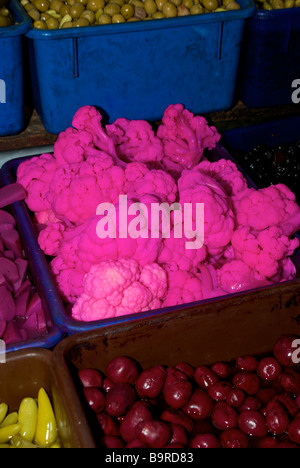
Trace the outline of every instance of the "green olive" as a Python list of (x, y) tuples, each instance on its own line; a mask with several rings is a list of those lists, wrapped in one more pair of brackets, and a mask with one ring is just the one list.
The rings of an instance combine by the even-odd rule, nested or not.
[(193, 5), (190, 10), (191, 14), (192, 15), (196, 15), (205, 13), (204, 12), (204, 10), (202, 6), (198, 5)]
[(70, 20), (69, 22), (65, 22), (61, 27), (61, 29), (66, 29), (74, 27), (73, 26), (73, 24)]
[(76, 0), (80, 3), (81, 3), (86, 6), (88, 2), (88, 0)]
[(84, 18), (88, 20), (90, 24), (94, 24), (95, 22), (95, 13), (90, 10), (85, 10), (80, 16), (80, 18)]
[(283, 0), (273, 0), (272, 5), (273, 9), (282, 9), (284, 8), (284, 4)]
[(300, 7), (300, 0), (295, 0), (295, 7)]
[(180, 5), (181, 5), (182, 1), (183, 0), (168, 0), (172, 3), (177, 7)]
[(120, 14), (116, 14), (112, 16), (112, 23), (116, 24), (117, 23), (122, 23), (126, 22), (125, 18), (119, 13)]
[(295, 4), (294, 0), (285, 0), (285, 8), (292, 8), (296, 5)]
[(218, 9), (219, 3), (218, 5), (218, 0), (202, 0), (202, 3), (205, 8), (209, 11), (214, 11), (217, 7)]
[(190, 11), (190, 9), (184, 5), (180, 5), (179, 7), (178, 5), (177, 12), (178, 16), (187, 16), (191, 14)]
[(135, 9), (133, 5), (128, 3), (125, 3), (121, 8), (121, 13), (126, 20), (134, 16)]
[(7, 27), (12, 25), (12, 23), (9, 17), (7, 16), (2, 16), (1, 14), (0, 19), (0, 25), (1, 29), (3, 27)]
[(98, 23), (102, 25), (109, 24), (112, 22), (112, 17), (110, 15), (103, 13), (105, 14), (102, 14), (99, 18), (99, 19)]
[(108, 3), (115, 3), (121, 6), (119, 7), (121, 7), (125, 4), (125, 0), (109, 0)]
[(76, 19), (80, 18), (80, 16), (85, 10), (85, 6), (82, 4), (78, 2), (76, 3), (70, 7), (70, 13), (69, 11), (70, 16), (74, 19)]
[(27, 12), (30, 18), (34, 21), (39, 21), (40, 19), (40, 12), (35, 8), (33, 7)]
[(41, 20), (37, 21), (34, 21), (33, 26), (33, 27), (37, 29), (44, 30), (48, 29), (46, 23), (44, 21), (40, 21)]
[(162, 19), (164, 18), (164, 14), (160, 11), (156, 11), (152, 16), (153, 19)]
[(93, 11), (95, 13), (101, 8), (103, 9), (105, 6), (105, 0), (88, 0), (87, 7), (87, 9)]
[(49, 8), (50, 5), (48, 0), (36, 0), (34, 3), (35, 8), (39, 11), (41, 12), (45, 12), (50, 9)]
[(95, 14), (95, 22), (97, 23), (99, 19), (99, 18), (104, 12), (103, 8), (100, 8)]
[(137, 22), (142, 21), (140, 19), (134, 16), (130, 18), (126, 21), (129, 22)]
[(228, 10), (238, 10), (240, 9), (240, 5), (235, 1), (233, 1), (229, 3), (226, 8)]
[(80, 18), (73, 21), (73, 26), (76, 27), (85, 27), (90, 26), (90, 24), (88, 20), (89, 19), (84, 18)]
[(70, 6), (72, 6), (75, 2), (76, 4), (76, 0), (66, 0), (66, 3)]
[(62, 6), (60, 13), (62, 16), (63, 18), (65, 15), (69, 15), (70, 10), (70, 6), (65, 4), (65, 5)]
[(58, 20), (54, 18), (49, 18), (46, 22), (47, 27), (49, 30), (58, 29), (60, 24)]
[(167, 0), (155, 0), (156, 2), (157, 7), (159, 11), (162, 11), (163, 10), (163, 6), (165, 2), (166, 4)]
[(50, 9), (56, 11), (58, 13), (59, 13), (61, 9), (64, 4), (61, 0), (51, 0), (50, 3)]
[(40, 20), (45, 22), (52, 17), (46, 12), (44, 12), (40, 14)]
[(193, 6), (194, 2), (193, 0), (183, 0), (182, 3), (182, 5), (187, 7), (189, 9)]
[(130, 0), (129, 3), (137, 7), (144, 7), (144, 3), (140, 0)]
[(177, 10), (176, 6), (172, 3), (171, 2), (168, 2), (164, 3), (162, 11), (166, 18), (175, 17), (177, 16)]
[(115, 15), (115, 14), (119, 14), (121, 9), (120, 5), (119, 5), (115, 3), (108, 3), (104, 8), (104, 13), (105, 13), (111, 16), (111, 17)]
[(157, 6), (154, 0), (145, 0), (144, 5), (145, 10), (148, 15), (153, 15), (157, 10)]

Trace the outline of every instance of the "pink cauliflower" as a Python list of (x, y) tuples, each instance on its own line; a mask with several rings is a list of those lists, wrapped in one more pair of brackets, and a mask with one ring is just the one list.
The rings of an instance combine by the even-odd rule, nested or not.
[(57, 164), (57, 168), (66, 165), (66, 164), (79, 163), (85, 160), (88, 150), (91, 151), (95, 150), (94, 146), (93, 139), (91, 134), (85, 131), (79, 131), (71, 127), (69, 127), (64, 131), (59, 134), (53, 148), (55, 157)]
[(28, 159), (21, 163), (18, 167), (16, 178), (18, 183), (23, 186), (26, 192), (26, 196), (25, 201), (30, 210), (34, 212), (38, 212), (48, 210), (51, 208), (47, 199), (47, 194), (57, 168), (56, 160), (52, 154), (43, 154), (29, 159)]
[(163, 157), (163, 145), (160, 139), (155, 135), (151, 126), (147, 121), (141, 120), (130, 120), (123, 118), (118, 118), (113, 124), (105, 126), (108, 135), (113, 138), (118, 156), (122, 160), (126, 162), (137, 161), (148, 163), (153, 163), (161, 161)]
[(283, 234), (280, 227), (273, 225), (259, 232), (254, 231), (250, 226), (240, 226), (234, 233), (232, 237), (232, 244), (235, 254), (236, 259), (241, 260), (256, 273), (263, 277), (270, 279), (278, 274), (280, 270), (280, 262), (285, 258), (290, 256), (299, 245), (299, 239), (291, 239)]
[(168, 291), (163, 303), (163, 307), (168, 307), (195, 302), (203, 299), (202, 285), (201, 278), (187, 271), (177, 270), (168, 272)]
[(93, 106), (86, 105), (78, 109), (73, 118), (72, 122), (72, 126), (79, 131), (79, 135), (83, 132), (89, 134), (95, 147), (101, 150), (115, 158), (116, 156), (116, 150), (113, 138), (108, 135), (102, 125), (102, 116), (100, 112)]
[[(274, 225), (278, 225), (286, 221), (297, 213), (299, 214), (300, 209), (296, 201), (295, 196), (285, 184), (277, 184), (261, 189), (250, 188), (233, 199), (238, 225), (243, 226), (248, 226), (252, 229), (260, 231)], [(297, 231), (297, 227), (296, 230), (292, 229), (293, 232), (287, 233), (290, 235)]]
[(55, 279), (56, 284), (59, 292), (63, 300), (68, 304), (74, 304), (78, 298), (84, 293), (83, 284), (85, 273), (77, 269), (68, 267), (60, 256), (56, 256), (50, 263), (50, 269)]
[(207, 250), (205, 245), (198, 249), (186, 249), (186, 242), (190, 241), (185, 237), (179, 238), (175, 238), (174, 229), (172, 229), (170, 237), (163, 239), (162, 243), (162, 247), (159, 254), (157, 262), (162, 265), (168, 271), (173, 271), (177, 270), (188, 271), (193, 272), (206, 258), (207, 254)]
[(159, 169), (149, 169), (144, 163), (129, 163), (126, 168), (125, 173), (127, 181), (126, 192), (129, 198), (141, 197), (148, 194), (157, 196), (161, 202), (165, 202), (172, 204), (177, 198), (177, 184), (171, 175), (164, 171)]
[(137, 313), (149, 310), (153, 310), (161, 307), (163, 297), (166, 295), (167, 287), (167, 279), (166, 274), (162, 268), (156, 264), (149, 264), (143, 268), (134, 259), (120, 259), (116, 261), (110, 260), (101, 262), (93, 267), (85, 277), (83, 282), (84, 292), (77, 300), (72, 309), (72, 317), (76, 320), (88, 322), (114, 317)]
[(194, 116), (191, 112), (184, 108), (182, 104), (178, 104), (168, 106), (165, 111), (162, 120), (162, 124), (159, 126), (156, 134), (162, 141), (164, 148), (164, 157), (162, 162), (164, 167), (172, 173), (180, 174), (183, 169), (190, 169), (199, 163), (202, 158), (205, 149), (211, 149), (215, 147), (221, 136), (217, 131), (215, 127), (209, 127), (205, 118), (198, 116)]
[(235, 195), (248, 189), (247, 181), (241, 172), (238, 168), (235, 163), (230, 160), (225, 159), (221, 159), (217, 161), (211, 162), (207, 160), (203, 160), (194, 168), (209, 176), (214, 178), (224, 189), (228, 196)]
[(193, 213), (193, 222), (195, 226), (196, 212), (196, 204), (200, 203), (204, 204), (204, 244), (210, 256), (217, 256), (221, 255), (230, 242), (235, 228), (235, 217), (232, 208), (231, 201), (222, 186), (212, 177), (206, 175), (199, 171), (197, 167), (190, 171), (183, 171), (182, 175), (178, 181), (179, 194), (181, 206), (184, 206), (185, 203), (192, 203)]
[(260, 275), (255, 269), (251, 269), (248, 265), (241, 260), (232, 260), (232, 261), (225, 263), (221, 268), (217, 270), (218, 285), (224, 292), (224, 294), (228, 293), (230, 294), (242, 291), (249, 290), (253, 289), (253, 288), (266, 286), (272, 284), (272, 282), (266, 279), (265, 275)]
[(97, 207), (101, 203), (116, 203), (120, 194), (124, 193), (126, 180), (124, 170), (120, 167), (113, 165), (113, 160), (105, 154), (101, 154), (101, 157), (89, 157), (84, 161), (80, 163), (75, 163), (63, 166), (57, 170), (53, 181), (47, 195), (47, 199), (56, 217), (62, 221), (75, 224), (82, 223), (96, 214)]

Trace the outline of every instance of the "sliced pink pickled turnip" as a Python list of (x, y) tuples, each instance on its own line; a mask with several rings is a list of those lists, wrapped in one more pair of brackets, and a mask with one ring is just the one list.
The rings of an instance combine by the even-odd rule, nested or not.
[(15, 303), (11, 293), (4, 284), (3, 286), (0, 286), (0, 320), (2, 320), (9, 321), (13, 319), (15, 315)]
[(18, 201), (20, 201), (26, 198), (26, 194), (25, 190), (21, 185), (17, 183), (13, 183), (13, 184), (8, 185), (0, 189), (0, 208), (2, 208)]
[(2, 275), (12, 284), (13, 284), (18, 281), (19, 277), (19, 273), (17, 267), (13, 261), (9, 259), (4, 257), (0, 257), (0, 275)]
[(19, 234), (14, 228), (12, 231), (6, 232), (1, 233), (1, 238), (7, 250), (14, 252), (16, 258), (22, 257), (22, 250), (20, 238)]

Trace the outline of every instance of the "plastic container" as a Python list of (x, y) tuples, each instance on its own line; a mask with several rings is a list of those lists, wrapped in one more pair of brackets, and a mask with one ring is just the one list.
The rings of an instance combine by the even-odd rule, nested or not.
[(66, 335), (56, 324), (54, 318), (55, 308), (61, 307), (61, 301), (56, 292), (56, 288), (54, 283), (46, 261), (43, 254), (36, 241), (36, 235), (24, 202), (22, 201), (15, 203), (9, 207), (16, 220), (17, 227), (21, 240), (25, 258), (28, 260), (28, 265), (31, 283), (39, 294), (41, 299), (47, 323), (47, 333), (35, 338), (7, 345), (6, 350), (8, 353), (13, 351), (35, 347), (46, 348), (52, 348)]
[(63, 448), (94, 448), (94, 443), (83, 410), (77, 398), (73, 399), (69, 399), (62, 390), (53, 366), (53, 352), (43, 349), (29, 349), (14, 352), (7, 355), (6, 364), (0, 364), (0, 402), (5, 402), (9, 407), (9, 412), (17, 411), (23, 398), (29, 397), (36, 398), (41, 387), (45, 388), (51, 400), (55, 414), (60, 436), (62, 442)]
[(222, 143), (229, 151), (234, 150), (239, 150), (247, 152), (252, 150), (257, 145), (276, 146), (283, 143), (292, 143), (300, 139), (300, 115), (263, 122), (258, 124), (239, 127), (224, 131), (222, 134)]
[(16, 24), (0, 29), (0, 136), (15, 135), (23, 130), (25, 117), (24, 110), (24, 85), (23, 56), (24, 34), (31, 28), (31, 22), (24, 10), (17, 0), (11, 0), (7, 6), (11, 11)]
[[(227, 304), (232, 302), (238, 307), (245, 302), (251, 311), (253, 300), (256, 305), (256, 300), (264, 306), (260, 310), (268, 314), (275, 308), (281, 306), (281, 294), (284, 292), (293, 295), (299, 293), (300, 289), (300, 249), (297, 250), (293, 259), (298, 271), (297, 277), (293, 280), (271, 286), (260, 288), (247, 292), (236, 293), (208, 300), (204, 300), (189, 304), (186, 304), (134, 314), (116, 317), (90, 322), (85, 322), (74, 320), (67, 308), (63, 305), (58, 291), (53, 281), (49, 277), (49, 268), (46, 259), (39, 249), (33, 227), (28, 210), (22, 202), (22, 213), (19, 220), (23, 230), (30, 232), (31, 242), (34, 253), (38, 255), (40, 260), (36, 263), (38, 271), (42, 278), (46, 275), (47, 279), (43, 281), (44, 287), (41, 286), (45, 295), (49, 294), (48, 298), (50, 302), (54, 320), (57, 326), (66, 333), (70, 335), (118, 324), (158, 319), (163, 321), (165, 317), (172, 317), (172, 314), (183, 314), (193, 310), (200, 314), (206, 308), (207, 304), (215, 304), (212, 306), (221, 311)], [(2, 167), (1, 174), (4, 184), (8, 184), (16, 180), (16, 172), (19, 165), (26, 158), (22, 158), (9, 161)], [(211, 151), (211, 159), (215, 160), (223, 158), (232, 159), (231, 155), (228, 152), (222, 145), (218, 144), (215, 150)], [(248, 184), (254, 186), (254, 184), (244, 171), (241, 169), (245, 176), (248, 180)], [(47, 286), (51, 283), (51, 287)]]
[[(214, 362), (230, 360), (242, 355), (261, 355), (271, 351), (277, 339), (284, 333), (291, 333), (299, 336), (300, 331), (299, 316), (300, 297), (298, 288), (291, 290), (289, 286), (285, 285), (278, 290), (277, 300), (272, 294), (267, 293), (263, 295), (254, 293), (247, 297), (226, 300), (220, 303), (207, 304), (200, 310), (196, 307), (160, 317), (153, 317), (142, 321), (105, 328), (68, 337), (57, 345), (54, 351), (54, 362), (62, 392), (72, 401), (82, 394), (77, 375), (78, 370), (89, 367), (96, 368), (105, 373), (107, 365), (114, 357), (126, 355), (135, 359), (144, 367), (159, 365), (173, 366), (181, 362), (186, 362), (194, 366), (214, 364)], [(96, 434), (95, 425), (92, 432)]]
[(181, 103), (193, 113), (205, 113), (228, 109), (232, 105), (245, 20), (255, 13), (255, 6), (252, 0), (240, 0), (241, 10), (165, 19), (48, 31), (32, 29), (27, 33), (34, 105), (47, 131), (56, 135), (70, 126), (75, 113), (82, 105), (93, 105), (99, 108), (110, 124), (119, 116), (130, 119), (144, 119), (152, 121), (160, 120), (166, 107), (171, 104)]
[(246, 106), (256, 108), (284, 105), (291, 105), (293, 92), (292, 83), (300, 78), (299, 44), (300, 40), (300, 8), (295, 8), (266, 11), (259, 9), (254, 16), (246, 21), (238, 79), (238, 96)]

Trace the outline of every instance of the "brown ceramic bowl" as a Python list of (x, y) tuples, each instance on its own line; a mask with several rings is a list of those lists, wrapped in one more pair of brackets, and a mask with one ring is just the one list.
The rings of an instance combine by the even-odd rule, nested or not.
[(83, 448), (81, 447), (93, 448), (94, 444), (89, 427), (86, 422), (84, 412), (77, 400), (66, 400), (56, 376), (53, 365), (53, 353), (48, 350), (40, 348), (33, 348), (25, 350), (20, 350), (6, 354), (6, 363), (0, 364), (0, 402), (4, 402), (8, 404), (10, 412), (18, 410), (20, 404), (23, 398), (28, 397), (36, 398), (41, 387), (45, 388), (51, 399), (55, 413), (63, 448)]

